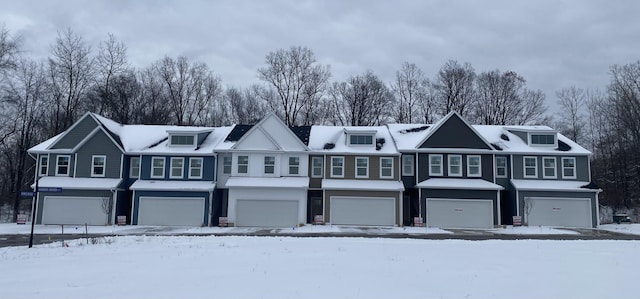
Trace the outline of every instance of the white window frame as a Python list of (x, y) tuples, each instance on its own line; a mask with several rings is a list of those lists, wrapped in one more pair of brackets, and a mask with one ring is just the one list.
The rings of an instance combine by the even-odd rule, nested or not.
[[(380, 162), (380, 170), (379, 177), (382, 179), (392, 179), (394, 176), (394, 158), (392, 157), (380, 157), (379, 164)], [(383, 164), (383, 160), (390, 160), (391, 162), (390, 167), (384, 167)], [(384, 169), (387, 168), (391, 171), (389, 171), (390, 175), (388, 176), (383, 175), (383, 169)]]
[[(41, 155), (40, 157), (39, 155), (38, 168), (38, 175), (41, 176), (45, 176), (48, 174), (49, 164), (49, 156), (47, 155)], [(46, 162), (44, 166), (44, 173), (43, 170), (43, 160), (46, 160)]]
[[(201, 157), (190, 157), (189, 160), (189, 171), (188, 178), (191, 179), (202, 179), (203, 175), (203, 165), (204, 159)], [(200, 168), (194, 168), (194, 161), (199, 161), (200, 166), (198, 167)], [(195, 170), (198, 169), (199, 171), (197, 175), (193, 175), (193, 171)]]
[[(538, 171), (537, 162), (538, 160), (536, 156), (524, 156), (523, 159), (523, 177), (526, 178), (538, 178)], [(534, 175), (527, 175), (527, 169), (526, 160), (528, 159), (532, 159), (535, 161), (534, 170)]]
[[(528, 134), (528, 138), (529, 144), (530, 146), (541, 147), (557, 147), (558, 142), (557, 135), (558, 134), (548, 133), (534, 133), (532, 132)], [(533, 143), (532, 140), (533, 139), (532, 136), (534, 135), (538, 135), (553, 136), (554, 140), (554, 143), (552, 144), (545, 144)]]
[[(249, 172), (249, 155), (238, 155), (237, 157), (236, 170), (238, 174), (248, 174)], [(240, 164), (240, 158), (242, 157), (246, 157), (246, 163)], [(243, 166), (245, 167), (245, 171), (243, 172), (240, 171), (240, 167)]]
[[(496, 177), (500, 178), (504, 178), (508, 177), (508, 161), (507, 157), (503, 156), (496, 156)], [(505, 169), (504, 170), (504, 174), (502, 175), (500, 175), (498, 170), (501, 168)], [(498, 162), (499, 160), (503, 160), (504, 162), (504, 166), (500, 166)]]
[[(343, 178), (344, 176), (344, 165), (345, 160), (344, 156), (332, 156), (331, 159), (331, 168), (330, 177), (335, 178)], [(341, 161), (341, 165), (339, 166), (335, 165), (334, 162), (336, 159)], [(338, 166), (340, 170), (340, 174), (334, 174), (334, 169), (338, 169)]]
[[(139, 156), (135, 156), (130, 158), (129, 169), (129, 178), (136, 178), (136, 179), (140, 177), (141, 163), (141, 159)], [(134, 171), (134, 165), (133, 161), (136, 160), (137, 160), (137, 171)]]
[(230, 156), (223, 156), (222, 159), (223, 160), (222, 171), (223, 174), (230, 174), (232, 173), (233, 165), (232, 156), (228, 155)]
[[(443, 176), (443, 155), (441, 154), (433, 154), (429, 155), (429, 176)], [(440, 160), (439, 167), (440, 171), (439, 172), (435, 172), (433, 171), (434, 161), (433, 161), (437, 156)]]
[[(367, 157), (355, 157), (354, 162), (355, 173), (354, 174), (356, 178), (368, 178), (369, 176), (369, 158)], [(358, 165), (358, 161), (366, 161), (366, 166), (363, 167)], [(364, 168), (365, 172), (365, 174), (363, 175), (359, 174), (359, 169), (361, 169)]]
[[(374, 135), (368, 134), (363, 134), (351, 133), (353, 134), (349, 134), (349, 138), (348, 143), (350, 146), (370, 146), (375, 145), (376, 140)], [(371, 143), (352, 143), (354, 136), (358, 142), (359, 137), (363, 137), (364, 139), (371, 138)]]
[[(263, 173), (266, 175), (275, 175), (276, 171), (276, 157), (274, 156), (268, 155), (263, 157)], [(269, 158), (271, 158), (272, 164), (267, 164), (268, 157)], [(270, 170), (271, 168), (271, 172), (267, 172), (268, 166)]]
[[(448, 155), (448, 176), (455, 177), (459, 177), (463, 176), (463, 166), (462, 155)], [(459, 162), (460, 162), (459, 166), (460, 172), (456, 174), (453, 174), (451, 170), (452, 170), (452, 158), (459, 158)]]
[[(543, 178), (548, 179), (553, 179), (557, 178), (557, 161), (556, 157), (542, 157), (543, 175)], [(546, 174), (546, 170), (551, 168), (549, 167), (547, 167), (545, 163), (546, 160), (552, 160), (553, 162), (553, 175), (549, 176)]]
[[(150, 178), (162, 178), (162, 180), (165, 176), (165, 168), (166, 158), (164, 157), (152, 157), (151, 164), (151, 169)], [(161, 161), (162, 163), (162, 168), (161, 166), (162, 174), (160, 175), (154, 175), (154, 169), (156, 169), (156, 167), (154, 164), (155, 161)]]
[[(71, 155), (58, 155), (56, 158), (56, 176), (68, 176), (70, 175), (71, 159)], [(68, 162), (67, 163), (66, 168), (67, 166), (67, 170), (66, 173), (61, 173), (60, 170), (61, 165), (60, 164), (60, 159), (62, 158), (66, 158)]]
[[(169, 178), (174, 179), (183, 179), (184, 177), (184, 158), (182, 157), (171, 157), (170, 160), (170, 174)], [(181, 163), (179, 170), (180, 168), (180, 175), (174, 175), (174, 161), (180, 161)]]
[[(288, 159), (288, 171), (289, 175), (299, 175), (300, 173), (300, 157), (298, 156), (290, 156)], [(295, 173), (291, 170), (294, 169), (296, 170)], [(295, 163), (292, 163), (292, 161), (295, 161)]]
[[(312, 167), (311, 176), (314, 178), (321, 178), (323, 177), (324, 161), (323, 157), (320, 157), (316, 156), (311, 158), (312, 164), (311, 162)], [(315, 165), (315, 161), (319, 161), (319, 166), (317, 166)], [(317, 174), (316, 175), (315, 170), (319, 168), (319, 174)]]
[[(562, 157), (561, 161), (562, 165), (562, 178), (565, 179), (576, 179), (577, 177), (577, 159), (574, 157)], [(565, 168), (569, 168), (573, 169), (573, 176), (565, 176)], [(565, 167), (564, 161), (566, 160), (572, 160), (573, 162), (573, 167)]]
[[(414, 155), (408, 154), (406, 154), (401, 156), (402, 162), (402, 175), (405, 176), (413, 176), (414, 174), (414, 168), (415, 164), (414, 159)], [(409, 171), (407, 171), (407, 167), (409, 167)]]
[[(106, 173), (106, 167), (107, 159), (106, 155), (92, 155), (91, 164), (91, 172), (90, 176), (93, 177), (105, 177)], [(103, 159), (102, 172), (102, 174), (96, 174), (96, 168), (100, 167), (101, 166), (96, 165), (96, 159), (98, 159), (101, 158)]]
[[(173, 147), (192, 147), (196, 145), (197, 141), (197, 136), (196, 136), (192, 134), (171, 134), (169, 138), (169, 145)], [(173, 141), (174, 141), (173, 138), (176, 137), (191, 137), (192, 139), (192, 143), (188, 144), (184, 143), (186, 144), (179, 143), (181, 144), (174, 144)]]
[[(479, 155), (468, 155), (467, 158), (467, 176), (470, 177), (482, 177), (482, 157)], [(476, 174), (472, 174), (471, 172), (471, 168), (477, 166), (472, 166), (471, 163), (471, 159), (474, 159), (472, 158), (476, 158), (478, 159), (478, 163), (477, 167), (478, 169), (478, 173)]]

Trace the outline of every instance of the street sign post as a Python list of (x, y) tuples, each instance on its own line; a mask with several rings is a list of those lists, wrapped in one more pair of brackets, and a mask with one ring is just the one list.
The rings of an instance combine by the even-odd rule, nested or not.
[(35, 196), (35, 192), (31, 191), (23, 191), (21, 192), (20, 193), (21, 197), (30, 198), (31, 196), (31, 198)]

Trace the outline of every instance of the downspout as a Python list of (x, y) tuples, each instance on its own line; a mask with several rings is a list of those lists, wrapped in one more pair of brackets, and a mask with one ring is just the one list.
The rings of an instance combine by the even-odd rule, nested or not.
[(117, 195), (117, 189), (113, 188), (112, 190), (111, 188), (112, 196), (112, 203), (111, 220), (111, 224), (114, 225), (116, 224), (116, 213)]

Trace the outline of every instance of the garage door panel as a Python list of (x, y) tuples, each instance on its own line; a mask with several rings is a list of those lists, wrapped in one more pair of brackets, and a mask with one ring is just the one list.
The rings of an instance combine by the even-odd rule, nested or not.
[(236, 203), (236, 226), (243, 227), (294, 227), (298, 225), (298, 218), (299, 204), (298, 200), (262, 200), (240, 199)]
[(185, 226), (202, 226), (205, 213), (205, 198), (186, 198), (164, 197), (140, 197), (138, 225), (162, 225)]
[(375, 226), (391, 226), (395, 225), (395, 198), (357, 197), (331, 197), (330, 210), (331, 208), (331, 216), (330, 223), (338, 225), (352, 225)]
[(589, 199), (556, 198), (525, 198), (525, 214), (527, 214), (527, 221), (530, 226), (551, 226), (574, 227), (583, 227), (588, 228), (592, 227), (591, 208), (591, 204)]
[(42, 224), (78, 224), (101, 225), (106, 225), (108, 220), (107, 215), (103, 207), (103, 200), (109, 200), (109, 198), (95, 197), (74, 197), (52, 196), (45, 196), (43, 204)]
[(483, 200), (439, 199), (427, 199), (427, 225), (432, 227), (455, 228), (493, 228), (493, 200)]

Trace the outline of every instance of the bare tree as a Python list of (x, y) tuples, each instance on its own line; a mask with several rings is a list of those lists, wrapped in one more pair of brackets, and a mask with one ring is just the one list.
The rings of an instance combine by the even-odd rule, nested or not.
[(334, 83), (331, 89), (331, 98), (336, 112), (334, 123), (342, 125), (361, 126), (372, 126), (384, 124), (389, 120), (390, 116), (389, 108), (393, 97), (392, 93), (378, 77), (369, 70), (365, 74), (358, 76), (353, 76), (345, 82)]
[(109, 117), (115, 114), (110, 108), (117, 106), (118, 102), (115, 98), (116, 96), (113, 88), (113, 82), (118, 76), (121, 81), (123, 75), (129, 72), (129, 65), (127, 57), (127, 49), (124, 44), (116, 39), (114, 35), (109, 34), (107, 40), (101, 42), (99, 48), (95, 61), (96, 69), (95, 84), (93, 88), (93, 100), (89, 104), (89, 110), (103, 115)]
[(469, 63), (465, 63), (461, 66), (456, 60), (449, 60), (439, 71), (434, 83), (436, 104), (440, 107), (440, 114), (445, 115), (452, 111), (456, 111), (463, 116), (466, 116), (474, 96), (474, 81), (476, 76), (475, 71)]
[(259, 99), (255, 92), (254, 88), (247, 88), (243, 90), (235, 87), (229, 87), (225, 93), (225, 99), (229, 105), (231, 121), (229, 122), (239, 124), (255, 124), (265, 115), (268, 108), (265, 106), (263, 101)]
[(11, 36), (9, 32), (4, 25), (0, 29), (0, 75), (3, 75), (4, 72), (8, 70), (13, 69), (17, 66), (18, 55), (20, 51), (21, 43), (21, 38)]
[(571, 87), (562, 89), (556, 92), (560, 109), (558, 113), (558, 127), (564, 135), (581, 144), (586, 133), (586, 129), (585, 117), (583, 113), (585, 106), (587, 93), (582, 89), (572, 86)]
[(138, 80), (140, 83), (140, 88), (139, 101), (134, 101), (132, 108), (132, 123), (151, 124), (166, 124), (170, 123), (171, 109), (167, 99), (163, 93), (163, 84), (162, 80), (155, 70), (154, 66), (138, 71)]
[(281, 115), (287, 125), (312, 122), (315, 117), (312, 110), (324, 89), (330, 76), (329, 66), (325, 66), (318, 64), (312, 51), (305, 47), (292, 47), (288, 50), (281, 49), (268, 54), (265, 59), (266, 66), (258, 69), (258, 77), (268, 84), (267, 88), (259, 89), (261, 98), (269, 102), (274, 111), (281, 111)]
[(422, 71), (414, 63), (404, 62), (400, 70), (396, 72), (396, 77), (392, 89), (395, 95), (394, 115), (393, 116), (396, 122), (403, 123), (413, 123), (417, 121), (422, 121), (423, 117), (419, 114), (424, 110), (418, 108), (421, 105), (427, 105), (431, 106), (433, 104), (427, 102), (428, 92), (427, 87), (429, 84)]

